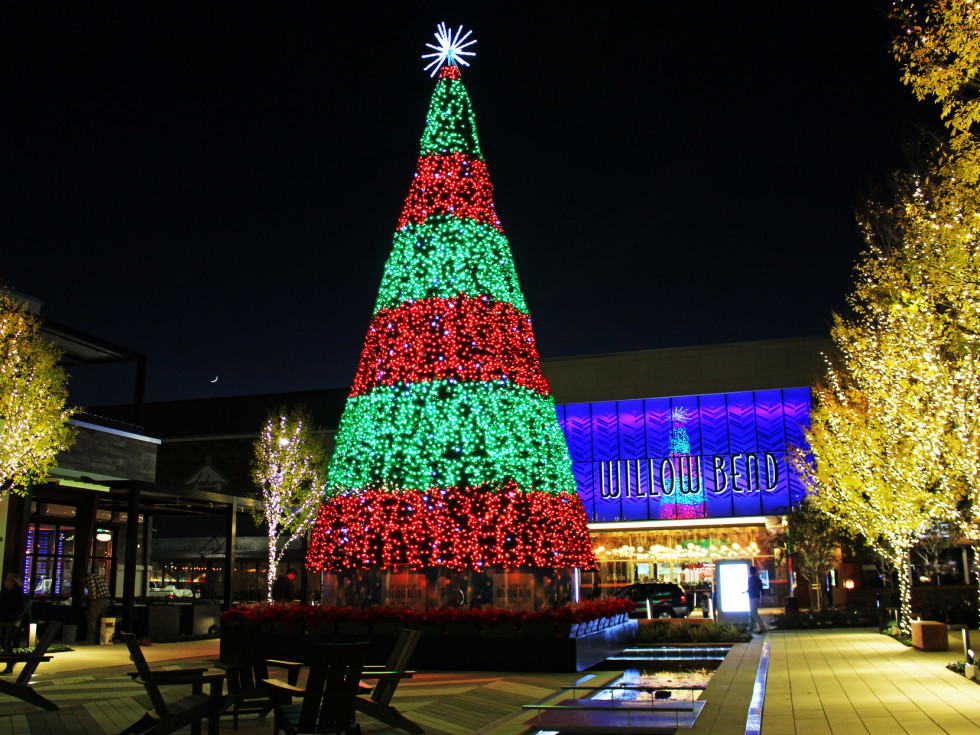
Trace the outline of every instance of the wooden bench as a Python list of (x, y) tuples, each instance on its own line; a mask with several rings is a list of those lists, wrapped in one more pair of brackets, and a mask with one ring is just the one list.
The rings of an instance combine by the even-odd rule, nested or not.
[(10, 695), (33, 705), (49, 710), (57, 710), (58, 706), (32, 688), (30, 684), (38, 665), (42, 662), (51, 660), (51, 656), (45, 655), (47, 650), (61, 626), (61, 622), (55, 621), (49, 623), (44, 633), (38, 641), (33, 651), (23, 654), (0, 654), (0, 663), (10, 664), (17, 663), (25, 664), (16, 679), (12, 681), (0, 678), (0, 693)]
[[(120, 735), (136, 735), (150, 730), (150, 735), (164, 735), (190, 725), (192, 735), (200, 735), (202, 719), (207, 718), (209, 722), (208, 735), (218, 735), (221, 712), (232, 702), (224, 700), (222, 694), (225, 672), (210, 672), (206, 669), (183, 669), (163, 671), (153, 671), (146, 661), (135, 635), (123, 632), (122, 637), (126, 643), (137, 671), (129, 674), (134, 681), (144, 687), (153, 707), (144, 716), (124, 730)], [(166, 699), (160, 691), (160, 686), (191, 685), (191, 694), (172, 700)], [(204, 683), (209, 685), (208, 694), (203, 691)]]

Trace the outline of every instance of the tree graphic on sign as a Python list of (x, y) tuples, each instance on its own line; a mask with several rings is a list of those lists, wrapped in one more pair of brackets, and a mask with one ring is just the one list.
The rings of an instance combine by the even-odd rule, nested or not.
[(682, 407), (676, 407), (671, 412), (672, 426), (670, 434), (670, 455), (661, 472), (662, 485), (661, 492), (660, 518), (665, 519), (705, 517), (705, 502), (703, 485), (699, 468), (700, 458), (691, 454), (690, 438), (685, 425), (691, 418), (691, 411)]

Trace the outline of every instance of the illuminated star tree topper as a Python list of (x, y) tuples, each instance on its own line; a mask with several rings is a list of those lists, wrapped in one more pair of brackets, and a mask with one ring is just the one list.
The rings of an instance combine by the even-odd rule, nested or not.
[(459, 26), (454, 34), (447, 30), (445, 23), (439, 23), (437, 32), (434, 34), (438, 44), (426, 43), (427, 48), (434, 49), (433, 53), (423, 54), (421, 58), (426, 59), (433, 59), (425, 67), (425, 71), (432, 70), (430, 76), (434, 77), (443, 66), (454, 66), (458, 64), (469, 66), (468, 61), (463, 57), (476, 55), (474, 51), (466, 51), (465, 49), (476, 43), (475, 39), (467, 41), (472, 31), (463, 32), (463, 27)]

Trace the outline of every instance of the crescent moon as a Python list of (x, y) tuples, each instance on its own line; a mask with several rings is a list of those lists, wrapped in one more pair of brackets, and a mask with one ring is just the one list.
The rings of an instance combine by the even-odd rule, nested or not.
[(215, 383), (218, 381), (219, 377), (218, 375), (214, 375), (216, 376), (209, 382), (214, 383)]

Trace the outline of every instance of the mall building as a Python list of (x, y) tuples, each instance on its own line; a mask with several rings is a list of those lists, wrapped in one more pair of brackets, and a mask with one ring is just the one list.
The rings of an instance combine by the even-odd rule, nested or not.
[[(544, 359), (541, 367), (551, 386), (600, 564), (598, 578), (586, 573), (582, 582), (586, 596), (597, 582), (605, 593), (637, 579), (673, 581), (701, 590), (711, 582), (714, 559), (748, 558), (764, 571), (769, 605), (781, 605), (789, 590), (789, 571), (786, 564), (777, 564), (769, 544), (770, 531), (781, 526), (785, 512), (804, 492), (788, 458), (793, 447), (800, 446), (810, 404), (810, 387), (825, 372), (824, 354), (833, 348), (828, 337), (809, 337)], [(156, 481), (162, 486), (180, 486), (244, 498), (252, 492), (249, 466), (257, 433), (271, 411), (300, 404), (309, 406), (318, 425), (326, 429), (325, 444), (331, 449), (348, 390), (324, 390), (145, 404), (142, 411), (146, 434), (159, 439)], [(207, 590), (209, 577), (223, 567), (222, 535), (187, 519), (155, 517), (151, 567), (174, 575), (172, 581)], [(265, 596), (264, 535), (238, 524), (235, 597)], [(289, 565), (301, 570), (303, 543), (293, 548)], [(315, 594), (318, 578), (301, 579), (303, 592)]]

